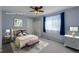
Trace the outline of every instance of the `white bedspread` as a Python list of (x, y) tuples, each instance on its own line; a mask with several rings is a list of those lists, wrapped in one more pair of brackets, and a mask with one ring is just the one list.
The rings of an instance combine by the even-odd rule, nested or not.
[(16, 38), (15, 42), (18, 47), (19, 45), (19, 48), (21, 48), (27, 44), (27, 43), (30, 44), (35, 43), (33, 42), (39, 41), (38, 36), (30, 34), (31, 35), (21, 36)]

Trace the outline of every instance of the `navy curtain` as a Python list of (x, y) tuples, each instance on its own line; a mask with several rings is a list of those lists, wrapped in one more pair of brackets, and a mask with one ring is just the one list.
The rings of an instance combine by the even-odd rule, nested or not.
[(46, 17), (43, 17), (43, 32), (46, 32), (45, 25)]
[(62, 12), (61, 15), (61, 24), (60, 31), (60, 35), (65, 35), (65, 18), (64, 20), (65, 16), (64, 18), (64, 12)]

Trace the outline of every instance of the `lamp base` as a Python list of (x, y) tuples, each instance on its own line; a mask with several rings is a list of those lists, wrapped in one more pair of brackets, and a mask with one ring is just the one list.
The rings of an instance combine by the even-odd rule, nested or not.
[(72, 32), (72, 36), (74, 37), (75, 36), (75, 32)]

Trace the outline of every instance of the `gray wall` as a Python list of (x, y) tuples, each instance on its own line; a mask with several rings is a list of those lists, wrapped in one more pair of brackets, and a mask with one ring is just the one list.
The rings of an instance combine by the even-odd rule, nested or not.
[(0, 9), (0, 50), (2, 47), (2, 11)]
[[(55, 40), (55, 41), (62, 42), (64, 41), (64, 37), (59, 34), (59, 32), (55, 32), (55, 31), (53, 31), (51, 32), (49, 31), (45, 33), (42, 31), (43, 30), (43, 27), (42, 26), (44, 25), (42, 24), (43, 23), (43, 17), (38, 17), (38, 18), (35, 18), (35, 20), (34, 23), (36, 23), (35, 29), (36, 30), (35, 33), (37, 33), (37, 36), (39, 34), (40, 36), (42, 36), (48, 39)], [(67, 9), (67, 10), (63, 10), (65, 12), (65, 31), (66, 31), (66, 34), (71, 34), (69, 33), (69, 26), (78, 26), (79, 27), (79, 7), (74, 7), (75, 8)], [(60, 11), (55, 14), (62, 12), (62, 11)], [(79, 35), (79, 32), (76, 34)], [(51, 15), (54, 15), (55, 13)], [(39, 24), (38, 22), (40, 22)], [(38, 23), (38, 24), (37, 23)]]
[(38, 18), (35, 18), (33, 22), (33, 27), (35, 36), (36, 35), (41, 36), (42, 32), (42, 17)]
[(22, 19), (23, 21), (23, 26), (21, 27), (17, 27), (19, 28), (23, 28), (27, 30), (27, 32), (32, 33), (32, 21), (34, 21), (30, 18), (24, 15), (20, 15), (12, 14), (4, 14), (7, 13), (3, 11), (2, 16), (3, 20), (2, 21), (2, 26), (3, 36), (5, 34), (5, 30), (8, 29), (9, 29), (13, 27), (14, 19), (17, 18), (18, 19)]
[[(66, 11), (65, 12), (65, 20), (66, 28), (65, 26), (66, 30), (66, 33), (69, 33), (69, 26), (78, 26), (79, 28), (79, 7), (74, 7), (76, 8), (72, 8)], [(77, 35), (79, 35), (79, 30), (78, 33)]]

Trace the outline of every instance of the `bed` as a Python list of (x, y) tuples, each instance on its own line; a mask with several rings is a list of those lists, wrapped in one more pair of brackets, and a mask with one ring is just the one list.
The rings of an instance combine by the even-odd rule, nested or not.
[(19, 29), (17, 30), (13, 29), (11, 30), (12, 36), (11, 34), (12, 38), (13, 42), (14, 41), (16, 46), (20, 48), (22, 48), (26, 46), (27, 48), (27, 46), (31, 46), (38, 43), (39, 41), (39, 40), (38, 36), (31, 34), (29, 34), (25, 32), (27, 30)]

